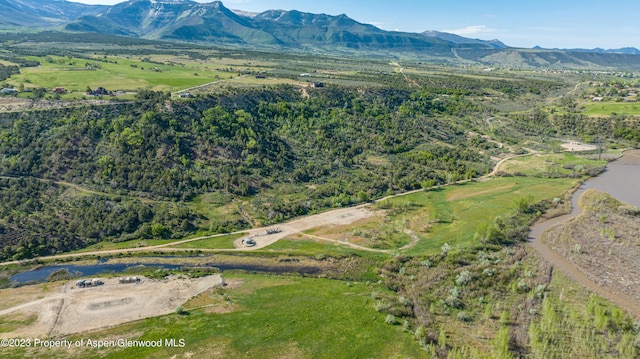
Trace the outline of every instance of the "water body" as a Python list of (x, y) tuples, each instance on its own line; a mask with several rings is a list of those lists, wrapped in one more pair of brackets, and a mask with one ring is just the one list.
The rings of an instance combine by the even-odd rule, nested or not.
[(587, 181), (576, 191), (572, 198), (572, 205), (574, 210), (579, 210), (577, 203), (578, 198), (587, 190), (592, 188), (602, 192), (608, 193), (618, 200), (640, 207), (640, 150), (634, 150), (625, 152), (622, 158), (607, 164), (606, 170), (602, 174)]
[(590, 179), (580, 186), (578, 190), (572, 196), (572, 212), (543, 222), (539, 222), (532, 226), (529, 235), (529, 244), (539, 253), (540, 257), (551, 264), (555, 270), (559, 270), (577, 282), (601, 296), (627, 310), (637, 318), (640, 318), (640, 303), (633, 298), (622, 293), (615, 293), (598, 285), (589, 278), (580, 270), (566, 259), (552, 250), (545, 244), (541, 240), (543, 233), (552, 227), (577, 216), (583, 212), (578, 203), (578, 199), (585, 191), (592, 188), (602, 192), (608, 193), (618, 200), (640, 207), (640, 150), (626, 151), (623, 157), (608, 164), (605, 172), (598, 176)]
[[(41, 282), (45, 281), (51, 274), (62, 269), (66, 269), (72, 274), (77, 274), (77, 276), (94, 276), (99, 274), (123, 272), (129, 268), (142, 266), (143, 264), (139, 263), (135, 264), (115, 263), (106, 264), (105, 262), (92, 265), (59, 265), (45, 266), (37, 269), (16, 274), (11, 277), (12, 282), (24, 283), (36, 281)], [(173, 265), (167, 264), (156, 263), (152, 264), (144, 264), (144, 266), (168, 269), (179, 269), (182, 265)]]
[[(62, 269), (66, 269), (72, 274), (78, 277), (94, 276), (106, 273), (119, 273), (124, 272), (128, 269), (142, 266), (151, 268), (174, 269), (193, 267), (193, 265), (167, 264), (161, 262), (147, 263), (106, 263), (100, 260), (97, 264), (87, 265), (57, 265), (45, 266), (37, 269), (16, 274), (11, 277), (11, 281), (23, 284), (29, 282), (44, 282), (53, 273)], [(260, 265), (234, 264), (224, 264), (209, 263), (202, 265), (196, 267), (207, 267), (216, 268), (223, 272), (227, 270), (243, 270), (251, 272), (280, 273), (298, 273), (304, 275), (309, 275), (318, 274), (322, 271), (319, 267), (307, 266), (285, 265), (272, 266)], [(158, 261), (164, 258), (175, 258), (175, 256), (169, 256), (165, 257), (158, 257)]]

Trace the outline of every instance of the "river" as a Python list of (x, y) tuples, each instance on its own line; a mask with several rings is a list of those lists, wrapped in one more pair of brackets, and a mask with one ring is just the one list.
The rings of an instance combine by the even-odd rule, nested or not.
[[(83, 277), (101, 275), (108, 273), (121, 273), (126, 276), (127, 271), (138, 268), (130, 275), (139, 275), (139, 269), (142, 267), (173, 270), (184, 268), (193, 268), (195, 265), (187, 263), (189, 259), (194, 257), (185, 257), (185, 263), (181, 264), (172, 264), (164, 263), (162, 259), (171, 258), (177, 258), (172, 256), (165, 256), (161, 257), (154, 257), (155, 261), (140, 263), (106, 263), (104, 260), (96, 264), (78, 265), (71, 264), (63, 265), (51, 265), (13, 275), (10, 279), (13, 282), (23, 284), (35, 282), (45, 282), (50, 275), (59, 270), (66, 269), (73, 277)], [(303, 275), (316, 275), (322, 272), (321, 268), (308, 265), (301, 266), (297, 265), (267, 265), (235, 263), (221, 263), (209, 262), (197, 267), (216, 268), (222, 272), (230, 270), (239, 270), (260, 273), (297, 273)]]
[(608, 164), (605, 172), (598, 176), (590, 179), (580, 186), (572, 196), (572, 211), (568, 214), (534, 224), (531, 228), (529, 236), (529, 244), (539, 253), (540, 257), (551, 264), (555, 270), (559, 270), (572, 279), (615, 304), (627, 310), (637, 318), (640, 318), (640, 303), (633, 298), (622, 293), (613, 292), (598, 285), (585, 275), (580, 269), (551, 249), (541, 241), (543, 233), (552, 227), (580, 215), (582, 211), (578, 204), (579, 197), (587, 190), (592, 188), (602, 192), (608, 193), (619, 200), (640, 207), (640, 150), (625, 151), (622, 158)]

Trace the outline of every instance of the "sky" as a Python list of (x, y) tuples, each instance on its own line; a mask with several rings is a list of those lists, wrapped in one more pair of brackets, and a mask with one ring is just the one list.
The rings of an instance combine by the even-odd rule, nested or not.
[[(223, 4), (230, 9), (257, 12), (274, 9), (293, 10), (334, 15), (345, 14), (357, 21), (371, 24), (390, 31), (420, 32), (432, 30), (454, 33), (462, 36), (486, 40), (497, 39), (510, 46), (529, 48), (536, 46), (547, 48), (603, 48), (640, 47), (640, 2), (630, 1), (611, 3), (599, 0), (512, 0), (508, 1), (448, 0), (388, 0), (384, 1), (372, 0), (223, 0)], [(105, 4), (112, 5), (124, 1), (120, 0), (72, 0), (88, 4)], [(209, 0), (198, 0), (198, 2), (212, 2)]]

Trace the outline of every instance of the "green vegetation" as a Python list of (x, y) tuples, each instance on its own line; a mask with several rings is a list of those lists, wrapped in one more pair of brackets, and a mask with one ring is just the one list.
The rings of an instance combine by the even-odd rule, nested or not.
[[(171, 357), (187, 350), (196, 357), (257, 358), (270, 358), (293, 354), (298, 357), (323, 358), (327, 356), (356, 358), (361, 357), (387, 357), (397, 355), (414, 358), (428, 357), (414, 340), (403, 332), (401, 327), (385, 324), (384, 315), (374, 310), (370, 287), (363, 283), (354, 283), (325, 279), (285, 278), (247, 275), (241, 277), (243, 284), (236, 289), (204, 292), (205, 303), (224, 301), (226, 309), (222, 314), (208, 314), (206, 307), (193, 309), (189, 302), (182, 307), (189, 315), (173, 314), (157, 318), (146, 319), (113, 329), (92, 333), (92, 337), (105, 338), (118, 337), (145, 340), (157, 340), (161, 338), (181, 338), (185, 340), (185, 348), (144, 349), (140, 348), (120, 349), (114, 348), (81, 350), (78, 354), (92, 357), (137, 358), (149, 356)], [(3, 358), (24, 357), (28, 351), (13, 348), (10, 352), (3, 353)], [(48, 352), (51, 358), (69, 356), (64, 351), (53, 349)]]
[(192, 248), (215, 249), (230, 249), (234, 248), (233, 241), (247, 234), (239, 233), (241, 234), (235, 234), (219, 236), (189, 242), (177, 245), (172, 247), (179, 248)]
[(35, 315), (26, 316), (22, 314), (15, 314), (11, 315), (7, 315), (0, 317), (0, 333), (9, 333), (13, 331), (22, 327), (27, 326), (33, 323), (37, 320), (37, 316)]
[(559, 274), (554, 276), (549, 288), (558, 289), (545, 295), (541, 310), (537, 311), (528, 331), (529, 340), (531, 344), (531, 358), (564, 358), (569, 357), (592, 358), (636, 358), (640, 353), (636, 343), (638, 333), (637, 322), (633, 323), (633, 318), (619, 308), (612, 305), (571, 282)]
[(28, 178), (0, 178), (0, 233), (2, 237), (2, 248), (0, 258), (15, 260), (53, 254), (59, 251), (68, 251), (82, 248), (100, 241), (125, 241), (136, 238), (149, 239), (160, 239), (177, 238), (193, 230), (195, 215), (184, 206), (176, 203), (144, 203), (138, 199), (132, 199), (117, 197), (106, 197), (94, 194), (84, 195), (75, 195), (74, 191), (55, 183)]
[[(78, 33), (62, 44), (34, 35), (35, 46), (11, 34), (0, 34), (0, 82), (21, 91), (0, 113), (0, 260), (23, 259), (69, 251), (86, 252), (163, 245), (185, 250), (163, 262), (196, 264), (196, 268), (176, 270), (137, 268), (129, 272), (159, 279), (182, 273), (195, 277), (215, 272), (210, 263), (234, 264), (279, 276), (224, 272), (230, 286), (208, 291), (175, 308), (175, 313), (86, 334), (81, 338), (185, 339), (185, 348), (49, 350), (50, 357), (170, 357), (186, 353), (196, 357), (325, 357), (542, 358), (567, 357), (638, 357), (638, 328), (623, 311), (582, 291), (535, 258), (524, 242), (531, 224), (548, 209), (560, 206), (566, 192), (582, 179), (600, 172), (604, 163), (570, 153), (548, 153), (566, 140), (599, 141), (617, 149), (640, 144), (638, 118), (621, 110), (634, 104), (619, 103), (614, 115), (589, 112), (608, 103), (583, 105), (584, 99), (569, 94), (629, 95), (632, 89), (616, 84), (605, 89), (584, 80), (585, 74), (545, 75), (537, 72), (454, 68), (429, 62), (393, 63), (383, 60), (282, 54), (208, 48)], [(378, 214), (347, 225), (324, 224), (254, 251), (225, 253), (242, 234), (229, 233), (366, 202)], [(570, 242), (564, 254), (580, 261), (594, 244), (612, 251), (611, 245), (630, 255), (636, 252), (624, 229), (637, 217), (637, 211), (601, 198), (593, 215), (584, 216), (594, 225), (589, 243)], [(11, 332), (33, 323), (32, 317), (4, 316), (0, 331)], [(9, 275), (44, 263), (36, 261), (2, 269), (0, 284), (10, 287)], [(498, 158), (534, 152), (506, 162), (494, 178), (474, 181), (490, 172)], [(85, 102), (87, 88), (127, 91), (114, 97), (98, 96)], [(0, 350), (2, 357), (38, 356), (36, 349)], [(414, 193), (373, 203), (384, 196), (423, 189)], [(137, 256), (163, 254), (155, 249), (122, 260), (138, 260)], [(193, 96), (183, 98), (167, 93), (185, 90)], [(49, 91), (57, 85), (68, 91), (57, 96)], [(481, 56), (473, 50), (460, 50), (465, 57)], [(59, 271), (51, 279), (65, 279), (69, 272)], [(208, 236), (173, 246), (176, 240)], [(87, 256), (87, 263), (102, 256)], [(604, 255), (601, 268), (609, 268)], [(26, 103), (17, 110), (12, 103)]]
[(280, 240), (273, 244), (261, 250), (262, 252), (281, 253), (289, 255), (298, 255), (314, 257), (318, 259), (322, 259), (330, 257), (337, 258), (355, 256), (364, 256), (369, 257), (374, 255), (363, 250), (359, 250), (337, 244), (333, 245), (321, 243), (307, 239), (289, 239), (285, 238)]
[(629, 115), (636, 116), (640, 115), (640, 104), (634, 102), (632, 103), (601, 103), (592, 103), (584, 105), (585, 108), (583, 112), (586, 115), (606, 116), (615, 115)]
[[(526, 199), (532, 203), (545, 199), (550, 201), (554, 196), (558, 197), (577, 182), (573, 179), (544, 179), (524, 177), (507, 177), (505, 178), (495, 178), (489, 181), (459, 185), (398, 197), (379, 203), (377, 207), (390, 210), (389, 221), (380, 228), (399, 226), (410, 230), (422, 238), (414, 247), (406, 252), (413, 254), (436, 252), (445, 242), (461, 250), (474, 244), (474, 236), (479, 225), (492, 222), (494, 218), (508, 215), (513, 210), (516, 199)], [(374, 222), (371, 226), (377, 226)]]
[(520, 157), (509, 161), (502, 166), (498, 175), (507, 176), (530, 176), (554, 178), (564, 177), (573, 178), (577, 178), (596, 175), (602, 171), (606, 163), (605, 161), (597, 161), (578, 155), (570, 153), (562, 153), (560, 154), (542, 154)]

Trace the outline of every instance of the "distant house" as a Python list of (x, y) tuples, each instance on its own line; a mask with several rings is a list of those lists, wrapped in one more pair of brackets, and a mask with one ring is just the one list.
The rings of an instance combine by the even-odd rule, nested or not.
[(58, 94), (62, 94), (66, 92), (65, 88), (63, 87), (56, 87), (53, 89), (53, 93)]
[(19, 93), (19, 91), (17, 89), (13, 88), (4, 88), (0, 90), (0, 94), (1, 93), (4, 95), (13, 95)]
[(96, 96), (103, 95), (110, 95), (111, 93), (112, 92), (103, 87), (98, 87), (97, 89), (93, 90), (88, 89), (88, 94)]
[(110, 93), (110, 91), (105, 88), (101, 87), (98, 87), (94, 92), (95, 95), (109, 95)]

